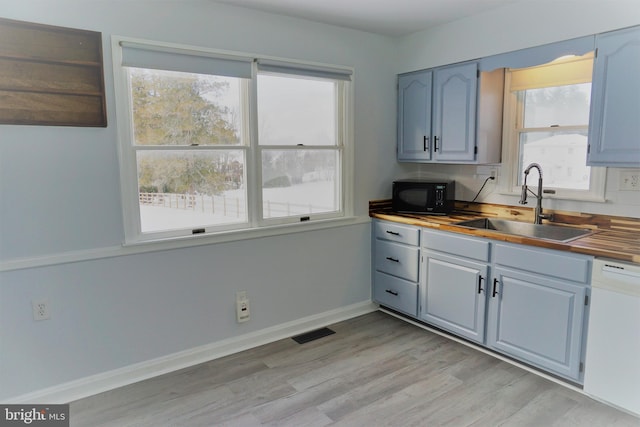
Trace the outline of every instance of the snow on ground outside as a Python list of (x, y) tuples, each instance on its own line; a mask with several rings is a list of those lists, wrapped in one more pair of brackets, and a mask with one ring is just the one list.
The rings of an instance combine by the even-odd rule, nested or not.
[[(246, 210), (243, 190), (232, 190), (224, 193), (228, 208), (226, 216), (221, 209), (222, 197), (216, 199), (216, 206), (215, 213), (211, 212), (211, 201), (205, 201), (204, 212), (199, 195), (195, 197), (196, 205), (192, 208), (173, 208), (140, 204), (140, 213), (143, 232), (151, 232), (187, 228), (195, 228), (213, 225), (222, 225), (246, 222)], [(333, 181), (316, 181), (318, 182), (305, 183), (289, 187), (264, 189), (263, 196), (263, 202), (265, 213), (268, 217), (267, 209), (271, 208), (271, 217), (287, 216), (285, 203), (290, 202), (289, 214), (293, 215), (335, 211), (337, 207), (334, 199), (335, 187)], [(239, 217), (235, 207), (239, 199), (240, 210)]]

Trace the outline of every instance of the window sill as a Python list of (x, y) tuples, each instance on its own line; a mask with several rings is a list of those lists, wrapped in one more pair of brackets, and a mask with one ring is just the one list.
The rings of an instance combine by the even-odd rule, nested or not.
[(123, 247), (128, 248), (140, 248), (140, 252), (173, 249), (186, 247), (208, 245), (228, 242), (304, 232), (358, 224), (369, 222), (369, 217), (348, 216), (348, 217), (335, 218), (310, 222), (265, 226), (257, 228), (252, 228), (238, 229), (204, 234), (136, 241), (131, 241), (123, 243)]
[(176, 249), (208, 245), (266, 237), (313, 231), (369, 223), (370, 216), (351, 216), (334, 219), (320, 220), (312, 223), (292, 224), (264, 227), (257, 229), (247, 229), (201, 235), (162, 239), (140, 242), (129, 242), (117, 247), (107, 247), (66, 252), (27, 258), (11, 259), (0, 262), (0, 272), (17, 270), (109, 258)]

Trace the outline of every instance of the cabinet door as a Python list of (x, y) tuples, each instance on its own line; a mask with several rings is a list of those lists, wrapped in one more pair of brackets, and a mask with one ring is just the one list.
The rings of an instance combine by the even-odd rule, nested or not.
[(482, 344), (484, 340), (485, 313), (487, 277), (488, 265), (429, 251), (425, 251), (423, 258), (423, 266), (424, 272), (420, 300), (420, 315), (421, 319), (468, 339)]
[(434, 160), (443, 161), (475, 161), (476, 126), (477, 76), (477, 62), (436, 69), (434, 80), (434, 112), (433, 135), (434, 142), (433, 151)]
[(432, 72), (427, 70), (422, 72), (403, 75), (398, 77), (398, 145), (397, 160), (404, 161), (431, 160), (431, 115), (432, 93)]
[(597, 51), (594, 68), (592, 87), (588, 164), (597, 166), (640, 167), (640, 26), (635, 28), (598, 35), (596, 39)]
[(487, 345), (497, 350), (570, 379), (579, 381), (580, 375), (581, 347), (586, 286), (553, 279), (503, 268), (495, 268), (494, 282), (487, 289), (490, 294), (487, 330)]

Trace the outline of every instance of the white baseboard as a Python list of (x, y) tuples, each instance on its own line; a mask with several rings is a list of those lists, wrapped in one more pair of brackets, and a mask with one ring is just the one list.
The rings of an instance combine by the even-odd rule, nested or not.
[(375, 311), (379, 308), (370, 301), (366, 301), (271, 327), (250, 333), (209, 344), (106, 372), (94, 375), (8, 399), (4, 404), (63, 404), (147, 379), (212, 360), (282, 339), (290, 337), (345, 320)]

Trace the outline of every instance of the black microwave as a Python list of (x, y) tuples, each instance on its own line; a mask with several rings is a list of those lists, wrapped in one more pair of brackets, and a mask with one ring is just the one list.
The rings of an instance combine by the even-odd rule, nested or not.
[(454, 209), (455, 195), (455, 181), (435, 181), (413, 180), (399, 180), (393, 182), (392, 193), (392, 207), (393, 211), (403, 213), (413, 213), (437, 215), (445, 215), (450, 213)]

